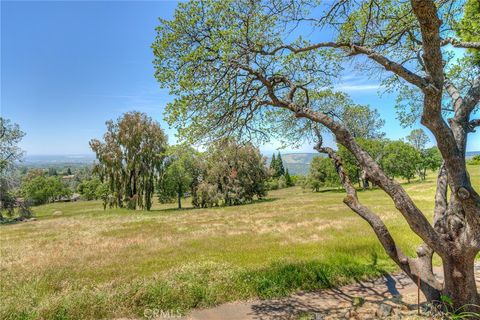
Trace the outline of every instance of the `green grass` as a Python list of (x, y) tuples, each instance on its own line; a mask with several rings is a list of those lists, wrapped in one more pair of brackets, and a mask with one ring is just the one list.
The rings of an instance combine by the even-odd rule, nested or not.
[[(206, 209), (173, 210), (174, 205), (156, 205), (153, 211), (147, 212), (118, 209), (103, 211), (100, 202), (57, 203), (34, 208), (38, 221), (0, 226), (1, 245), (0, 286), (0, 319), (79, 319), (129, 317), (141, 317), (147, 308), (184, 313), (193, 308), (212, 306), (223, 302), (256, 297), (265, 298), (280, 297), (299, 290), (315, 290), (376, 276), (397, 269), (387, 257), (367, 223), (360, 219), (342, 203), (343, 193), (338, 191), (311, 193), (296, 187), (270, 192), (269, 200), (243, 206)], [(407, 252), (412, 254), (421, 240), (412, 234), (391, 201), (379, 189), (360, 193), (360, 200), (384, 218), (398, 243)], [(433, 211), (434, 175), (425, 182), (404, 185), (418, 206), (428, 215)], [(470, 171), (475, 185), (480, 186), (480, 167), (471, 166)], [(62, 211), (61, 215), (52, 215), (56, 211)]]

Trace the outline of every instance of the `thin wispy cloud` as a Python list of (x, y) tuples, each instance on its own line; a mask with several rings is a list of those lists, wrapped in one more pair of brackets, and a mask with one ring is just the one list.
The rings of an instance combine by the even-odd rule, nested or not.
[(376, 84), (343, 84), (336, 86), (335, 89), (343, 91), (361, 91), (374, 90), (378, 90), (380, 87), (380, 85)]

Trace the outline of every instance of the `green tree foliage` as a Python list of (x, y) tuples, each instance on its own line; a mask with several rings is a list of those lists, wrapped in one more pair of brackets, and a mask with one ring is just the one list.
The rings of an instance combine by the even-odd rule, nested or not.
[(288, 169), (286, 169), (285, 176), (286, 186), (289, 187), (294, 186), (294, 183), (292, 178), (289, 173)]
[[(421, 278), (421, 289), (429, 301), (438, 300), (441, 294), (451, 295), (455, 308), (480, 304), (474, 277), (473, 258), (479, 251), (478, 241), (480, 198), (470, 180), (465, 164), (465, 147), (470, 128), (478, 123), (469, 118), (478, 110), (479, 84), (479, 68), (467, 59), (455, 59), (451, 47), (479, 48), (480, 44), (459, 42), (455, 26), (465, 8), (451, 1), (423, 0), (399, 1), (306, 1), (259, 0), (255, 1), (193, 1), (180, 3), (172, 19), (160, 21), (154, 46), (156, 77), (177, 98), (166, 107), (166, 119), (187, 139), (213, 140), (228, 136), (265, 141), (272, 137), (296, 144), (314, 137), (318, 151), (331, 151), (321, 145), (322, 130), (327, 130), (335, 136), (337, 142), (347, 148), (361, 164), (363, 181), (370, 179), (390, 197), (411, 228), (425, 243), (419, 252), (420, 259), (409, 259), (395, 243), (381, 217), (363, 206), (346, 180), (349, 197), (346, 204), (370, 224), (390, 257), (413, 279)], [(342, 118), (342, 106), (349, 101), (345, 94), (335, 93), (334, 89), (347, 63), (354, 63), (357, 69), (383, 82), (383, 87), (396, 93), (399, 116), (403, 125), (421, 121), (434, 136), (446, 165), (442, 178), (447, 174), (450, 193), (439, 190), (439, 194), (451, 199), (435, 203), (436, 224), (432, 225), (426, 217), (431, 214), (420, 210), (401, 186), (390, 179), (379, 165), (380, 161), (363, 150)], [(382, 167), (390, 169), (389, 175), (412, 177), (409, 163), (400, 163), (391, 155)], [(444, 261), (444, 283), (438, 283), (431, 269), (431, 251), (438, 253)], [(388, 147), (409, 157), (413, 148), (396, 143)], [(412, 274), (412, 270), (422, 270), (421, 274)], [(479, 29), (471, 26), (470, 31)]]
[(468, 162), (469, 165), (480, 165), (480, 155), (476, 155), (472, 157)]
[(102, 184), (100, 180), (101, 179), (95, 178), (87, 180), (86, 180), (79, 184), (77, 188), (77, 190), (85, 199), (86, 200), (94, 200), (98, 199), (97, 192), (97, 190), (98, 186)]
[(133, 111), (126, 113), (115, 122), (106, 121), (107, 131), (104, 136), (104, 142), (94, 139), (90, 141), (90, 146), (96, 155), (98, 162), (95, 166), (95, 172), (99, 175), (101, 182), (107, 182), (110, 188), (110, 192), (115, 196), (115, 204), (121, 207), (125, 205), (130, 209), (143, 208), (149, 211), (152, 205), (152, 197), (157, 179), (163, 163), (163, 156), (167, 143), (167, 138), (159, 124), (143, 113)]
[[(360, 186), (365, 188), (369, 186), (368, 182), (368, 178), (364, 176), (364, 172), (362, 171), (358, 162), (354, 155), (343, 146), (338, 144), (338, 153), (341, 157), (344, 165), (344, 169), (349, 177), (353, 183), (358, 183)], [(367, 152), (382, 166), (382, 159), (385, 154), (385, 148), (388, 143), (388, 140), (382, 139), (375, 139), (357, 138), (358, 144)]]
[(392, 179), (396, 177), (401, 177), (408, 180), (409, 183), (412, 178), (414, 178), (419, 160), (419, 154), (415, 148), (408, 144), (402, 141), (392, 141), (387, 144), (385, 148), (385, 154), (382, 158), (381, 162), (384, 170)]
[[(435, 170), (439, 168), (441, 164), (441, 156), (439, 153), (438, 148), (434, 147), (421, 150), (417, 150), (412, 146), (401, 141), (376, 140), (364, 139), (357, 139), (359, 145), (372, 156), (391, 177), (402, 177), (409, 181), (417, 174), (422, 181), (425, 178), (427, 170)], [(365, 177), (362, 177), (362, 171), (356, 159), (351, 152), (344, 147), (340, 145), (338, 153), (342, 157), (344, 168), (352, 182), (361, 184)]]
[(278, 167), (277, 164), (276, 157), (275, 153), (273, 153), (269, 168), (271, 172), (271, 175), (274, 176), (276, 175), (278, 170), (277, 167)]
[(11, 121), (0, 116), (0, 173), (4, 174), (10, 169), (14, 166), (15, 162), (23, 157), (23, 151), (17, 146), (25, 134), (20, 128), (18, 124), (11, 123)]
[(18, 212), (21, 218), (25, 218), (31, 216), (31, 212), (28, 206), (28, 202), (23, 201), (19, 203), (16, 199), (16, 195), (14, 189), (19, 183), (18, 177), (14, 174), (16, 162), (23, 157), (23, 151), (17, 146), (25, 134), (17, 124), (13, 124), (10, 120), (0, 117), (0, 221), (4, 220), (4, 215), (13, 216), (15, 212), (15, 208), (18, 207)]
[(192, 202), (195, 207), (206, 208), (217, 206), (221, 205), (223, 200), (222, 194), (219, 190), (217, 185), (211, 184), (205, 181), (202, 181), (197, 185), (195, 194)]
[[(346, 127), (350, 129), (352, 136), (356, 137), (360, 145), (373, 157), (379, 161), (381, 158), (383, 153), (382, 151), (384, 144), (383, 138), (385, 134), (382, 130), (385, 122), (380, 116), (376, 109), (372, 109), (368, 106), (360, 105), (342, 105), (342, 121)], [(345, 162), (345, 169), (354, 183), (357, 182), (365, 188), (369, 187), (369, 182), (364, 171), (360, 167), (354, 156), (344, 147), (340, 145), (338, 145)]]
[(426, 145), (429, 141), (429, 139), (427, 135), (424, 131), (423, 129), (415, 129), (411, 131), (411, 132), (406, 138), (409, 143), (417, 150), (420, 151), (425, 150)]
[(438, 147), (432, 147), (420, 151), (417, 164), (417, 173), (421, 180), (425, 180), (426, 176), (427, 170), (435, 171), (440, 168), (442, 162), (442, 158)]
[(181, 208), (181, 199), (186, 192), (195, 193), (195, 188), (198, 183), (198, 178), (200, 173), (201, 167), (200, 155), (196, 150), (185, 145), (177, 145), (179, 146), (170, 147), (167, 152), (166, 166), (160, 179), (158, 185), (158, 193), (160, 202), (170, 202), (171, 200), (176, 198), (178, 203), (178, 208)]
[(49, 168), (48, 171), (48, 175), (51, 176), (58, 176), (57, 170), (54, 168)]
[(101, 199), (102, 201), (103, 207), (105, 211), (107, 206), (108, 205), (113, 208), (115, 199), (111, 193), (110, 194), (110, 189), (108, 184), (104, 182), (97, 185), (97, 187), (95, 191), (95, 198), (97, 199)]
[(380, 116), (377, 110), (365, 105), (348, 105), (343, 107), (342, 120), (346, 127), (348, 127), (352, 135), (357, 138), (374, 139), (379, 139), (384, 137), (385, 133), (381, 131), (385, 121)]
[(41, 176), (37, 176), (29, 180), (25, 180), (23, 184), (21, 189), (23, 194), (27, 199), (32, 200), (34, 204), (38, 205), (47, 203), (52, 202), (59, 199), (63, 197), (69, 197), (72, 193), (70, 189), (66, 187), (59, 177), (52, 176), (48, 177), (43, 175)]
[(340, 186), (340, 182), (338, 174), (332, 162), (329, 158), (321, 157), (314, 157), (310, 165), (309, 172), (304, 183), (304, 187), (309, 188), (316, 192), (320, 191), (321, 188), (326, 187), (336, 187)]
[(294, 184), (289, 173), (287, 168), (286, 170), (280, 152), (278, 152), (277, 156), (273, 153), (272, 158), (270, 165), (270, 178), (267, 184), (267, 189), (272, 190), (281, 189), (287, 187), (293, 186)]
[[(231, 139), (223, 139), (210, 145), (205, 154), (205, 170), (203, 174), (203, 181), (210, 186), (203, 185), (203, 191), (207, 190), (209, 195), (216, 189), (219, 195), (210, 198), (220, 199), (226, 205), (237, 205), (247, 203), (252, 201), (254, 197), (261, 198), (266, 195), (266, 184), (269, 174), (268, 170), (265, 164), (265, 160), (259, 150), (250, 143), (241, 144)], [(194, 204), (201, 206), (203, 200), (198, 200), (194, 199)]]
[(284, 175), (285, 173), (285, 169), (282, 158), (280, 152), (278, 152), (277, 157), (274, 153), (272, 156), (272, 158), (270, 164), (270, 168), (272, 177), (277, 178), (278, 178)]
[(429, 141), (429, 139), (425, 132), (421, 129), (414, 129), (407, 137), (407, 141), (417, 150), (418, 154), (416, 165), (416, 170), (417, 174), (421, 180), (425, 180), (427, 170), (437, 170), (440, 166), (442, 161), (440, 153), (437, 147), (433, 147), (428, 149), (427, 150), (426, 145)]
[[(456, 26), (457, 33), (463, 41), (480, 41), (480, 1), (476, 0), (468, 0), (463, 4), (464, 12), (462, 18)], [(474, 60), (476, 64), (480, 65), (480, 53), (476, 50), (468, 49)]]
[(277, 160), (277, 170), (276, 174), (278, 178), (279, 177), (285, 175), (285, 170), (282, 158), (280, 152), (278, 152)]

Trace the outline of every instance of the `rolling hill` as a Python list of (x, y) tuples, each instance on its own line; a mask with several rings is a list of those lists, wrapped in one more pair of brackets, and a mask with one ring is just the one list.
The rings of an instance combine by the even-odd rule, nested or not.
[[(324, 155), (316, 153), (289, 153), (287, 154), (281, 154), (282, 160), (286, 169), (288, 169), (290, 174), (295, 175), (306, 175), (308, 172), (310, 164), (313, 158), (317, 156), (323, 157)], [(267, 157), (267, 165), (269, 165), (271, 161), (271, 157)]]

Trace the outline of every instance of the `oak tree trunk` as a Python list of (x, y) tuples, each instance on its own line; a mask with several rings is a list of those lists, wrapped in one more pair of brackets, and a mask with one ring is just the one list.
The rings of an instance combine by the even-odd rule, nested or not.
[(469, 311), (480, 312), (480, 301), (476, 286), (474, 264), (475, 255), (469, 255), (465, 254), (457, 256), (455, 255), (443, 260), (444, 278), (444, 287), (443, 294), (451, 299), (453, 303), (452, 307), (454, 311)]

